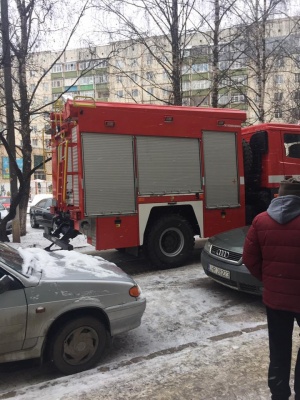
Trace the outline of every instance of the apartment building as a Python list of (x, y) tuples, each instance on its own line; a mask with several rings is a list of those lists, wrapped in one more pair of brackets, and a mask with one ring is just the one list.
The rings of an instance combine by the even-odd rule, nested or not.
[[(246, 110), (249, 124), (257, 122), (260, 116), (260, 108), (264, 107), (264, 117), (266, 121), (275, 120), (279, 122), (294, 122), (300, 118), (297, 116), (298, 100), (300, 101), (300, 71), (299, 67), (300, 53), (300, 30), (297, 19), (282, 19), (269, 22), (266, 28), (265, 55), (259, 59), (254, 58), (263, 50), (251, 46), (254, 40), (246, 29), (241, 35), (242, 27), (237, 27), (223, 32), (218, 42), (218, 106), (236, 108)], [(170, 77), (172, 73), (170, 43), (163, 37), (148, 39), (147, 45), (125, 41), (91, 49), (83, 49), (67, 50), (54, 65), (51, 72), (52, 99), (54, 100), (65, 92), (74, 96), (87, 96), (103, 101), (172, 104), (173, 91)], [(183, 101), (183, 106), (188, 105), (206, 107), (212, 106), (212, 84), (216, 70), (213, 66), (212, 52), (213, 46), (207, 35), (192, 32), (189, 44), (183, 51), (181, 85)], [(261, 41), (257, 46), (264, 46)]]

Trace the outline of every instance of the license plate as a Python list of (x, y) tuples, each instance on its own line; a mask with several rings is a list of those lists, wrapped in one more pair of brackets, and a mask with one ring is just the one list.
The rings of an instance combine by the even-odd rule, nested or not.
[(223, 269), (210, 264), (209, 267), (209, 271), (214, 274), (224, 278), (226, 279), (230, 279), (230, 271), (225, 270)]

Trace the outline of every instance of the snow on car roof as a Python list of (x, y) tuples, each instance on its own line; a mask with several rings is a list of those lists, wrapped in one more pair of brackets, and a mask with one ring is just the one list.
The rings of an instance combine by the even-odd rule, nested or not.
[[(37, 271), (43, 271), (47, 278), (57, 278), (65, 276), (65, 269), (73, 270), (77, 272), (89, 272), (99, 278), (111, 276), (112, 277), (120, 276), (121, 270), (114, 264), (109, 262), (98, 256), (93, 256), (76, 252), (63, 250), (54, 252), (55, 254), (50, 253), (40, 248), (33, 247), (31, 248), (23, 248), (19, 247), (18, 251), (24, 261), (22, 267), (22, 272), (26, 275), (29, 269), (33, 268)], [(108, 265), (110, 269), (106, 269)]]

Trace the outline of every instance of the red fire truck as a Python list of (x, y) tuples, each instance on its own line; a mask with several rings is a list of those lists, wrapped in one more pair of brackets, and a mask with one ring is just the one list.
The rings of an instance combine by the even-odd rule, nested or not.
[[(272, 196), (272, 182), (261, 191), (262, 179), (251, 186), (250, 191), (245, 190), (245, 183), (255, 178), (264, 158), (268, 139), (268, 127), (260, 127), (255, 141), (250, 139), (257, 131), (245, 130), (243, 141), (241, 127), (246, 119), (246, 112), (230, 109), (215, 109), (191, 107), (163, 106), (97, 102), (90, 100), (75, 99), (68, 100), (61, 111), (52, 112), (51, 119), (53, 182), (53, 194), (56, 201), (54, 227), (43, 235), (63, 248), (72, 249), (69, 240), (80, 233), (86, 235), (88, 242), (98, 250), (114, 248), (136, 250), (141, 247), (153, 264), (162, 268), (182, 265), (192, 253), (195, 236), (208, 237), (219, 232), (244, 225), (246, 212), (245, 193), (249, 201), (250, 214), (256, 212), (256, 197)], [(252, 153), (259, 147), (260, 157), (257, 161)], [(291, 148), (294, 138), (287, 140), (287, 148)]]

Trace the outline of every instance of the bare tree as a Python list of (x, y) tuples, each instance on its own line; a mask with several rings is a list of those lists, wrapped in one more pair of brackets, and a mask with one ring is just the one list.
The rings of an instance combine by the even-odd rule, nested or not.
[[(155, 99), (167, 104), (182, 105), (182, 68), (184, 53), (194, 35), (194, 28), (195, 22), (191, 23), (196, 5), (197, 0), (189, 0), (184, 2), (177, 0), (140, 0), (136, 1), (106, 0), (93, 0), (93, 4), (101, 11), (104, 12), (109, 22), (107, 29), (108, 36), (118, 47), (119, 54), (130, 48), (137, 46), (141, 49), (139, 63), (142, 58), (146, 60), (137, 73), (138, 82), (134, 81), (140, 89), (145, 91)], [(116, 72), (131, 79), (130, 56), (127, 60), (128, 66), (117, 67)], [(157, 64), (164, 79), (151, 73), (151, 59)], [(196, 21), (197, 28), (201, 25), (202, 21)], [(152, 88), (160, 89), (153, 93)]]
[(284, 58), (292, 57), (288, 50), (290, 41), (296, 31), (298, 23), (297, 18), (278, 19), (282, 17), (286, 2), (282, 0), (252, 0), (242, 4), (243, 8), (239, 9), (236, 6), (236, 14), (240, 21), (240, 28), (242, 32), (241, 41), (243, 48), (241, 56), (241, 66), (247, 73), (247, 80), (237, 88), (243, 95), (245, 100), (255, 117), (248, 123), (263, 122), (269, 121), (274, 115), (274, 101), (272, 99), (272, 95), (276, 89), (276, 74), (281, 70), (283, 74), (283, 62)]
[[(32, 69), (32, 60), (36, 58), (33, 53), (50, 41), (54, 33), (49, 26), (55, 20), (56, 22), (57, 2), (50, 0), (16, 0), (9, 3), (9, 43), (2, 28), (2, 41), (6, 40), (6, 46), (9, 46), (12, 56), (11, 64), (13, 69), (12, 78), (12, 85), (14, 89), (13, 99), (15, 120), (15, 128), (18, 129), (22, 139), (22, 146), (21, 150), (23, 159), (23, 172), (18, 167), (15, 158), (15, 150), (10, 147), (3, 134), (0, 137), (7, 151), (10, 160), (16, 168), (19, 185), (18, 190), (12, 201), (9, 214), (0, 226), (0, 240), (8, 241), (5, 231), (6, 220), (14, 219), (16, 212), (16, 208), (20, 204), (20, 221), (21, 235), (26, 235), (26, 215), (30, 189), (30, 182), (31, 176), (37, 168), (32, 168), (31, 125), (31, 121), (38, 114), (43, 114), (51, 103), (41, 105), (36, 102), (36, 94), (40, 85), (50, 72), (53, 66), (61, 56), (68, 46), (74, 34), (85, 11), (89, 5), (89, 0), (86, 0), (77, 14), (74, 25), (70, 27), (64, 27), (67, 33), (62, 50), (57, 53), (55, 58), (50, 63), (39, 66), (39, 76), (33, 90), (29, 90), (27, 78), (27, 72)], [(63, 1), (59, 5), (63, 7)]]

